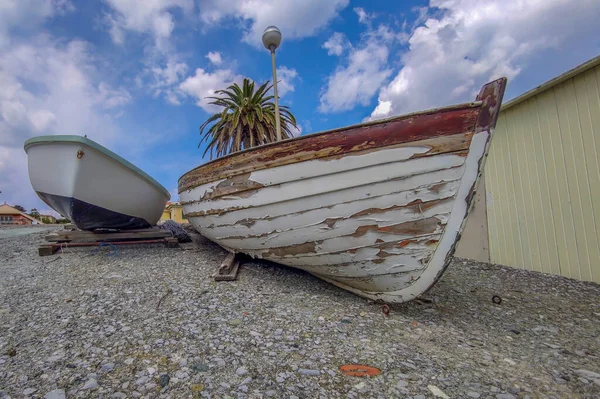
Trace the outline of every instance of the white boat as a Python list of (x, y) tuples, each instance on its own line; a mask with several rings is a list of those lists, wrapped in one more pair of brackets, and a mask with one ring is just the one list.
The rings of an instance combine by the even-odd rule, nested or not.
[(280, 141), (234, 153), (207, 163), (188, 172), (179, 179), (178, 189), (186, 217), (201, 234), (231, 252), (242, 253), (308, 271), (316, 276), (363, 297), (391, 303), (405, 302), (421, 295), (438, 281), (451, 259), (465, 223), (493, 133), (507, 81), (503, 78), (484, 85), (474, 102), (410, 114)]
[(31, 138), (25, 142), (24, 149), (28, 157), (28, 169), (30, 182), (37, 195), (50, 207), (72, 222), (79, 230), (111, 229), (124, 230), (147, 228), (156, 225), (170, 196), (169, 192), (153, 178), (126, 160), (95, 142), (85, 137), (74, 135), (51, 135)]

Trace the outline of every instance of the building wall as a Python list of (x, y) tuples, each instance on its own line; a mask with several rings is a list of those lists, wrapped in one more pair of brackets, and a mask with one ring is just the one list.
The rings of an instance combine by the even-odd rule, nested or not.
[(557, 274), (586, 281), (600, 281), (600, 66), (596, 66), (502, 111), (498, 120), (496, 132), (485, 168), (490, 258), (491, 262), (532, 270)]
[(183, 219), (183, 210), (182, 206), (173, 206), (171, 209), (171, 219), (177, 222), (178, 223), (188, 223), (187, 219)]
[(476, 192), (472, 208), (467, 220), (466, 224), (456, 249), (455, 256), (474, 260), (482, 262), (490, 262), (487, 213), (486, 204), (486, 194), (485, 175), (483, 175), (476, 189)]
[(31, 220), (30, 220), (25, 217), (21, 215), (0, 215), (0, 224), (11, 224), (24, 225), (28, 225), (32, 224)]

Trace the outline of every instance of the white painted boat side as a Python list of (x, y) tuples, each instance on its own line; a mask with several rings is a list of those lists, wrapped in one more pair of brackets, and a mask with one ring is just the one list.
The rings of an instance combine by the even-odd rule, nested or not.
[[(305, 215), (310, 211), (322, 211), (345, 206), (346, 203), (353, 202), (358, 198), (383, 198), (384, 204), (377, 204), (379, 208), (385, 207), (385, 196), (392, 195), (407, 195), (402, 193), (408, 191), (421, 189), (441, 181), (449, 183), (457, 181), (462, 177), (464, 166), (424, 173), (406, 178), (392, 179), (381, 182), (375, 185), (369, 184), (346, 188), (343, 197), (339, 196), (339, 191), (328, 192), (302, 198), (302, 201), (294, 201), (294, 212), (290, 212), (290, 205), (288, 201), (255, 206), (255, 207), (229, 211), (218, 215), (205, 215), (197, 220), (198, 225), (231, 226), (242, 225), (241, 221), (271, 221), (278, 217), (297, 216)], [(193, 208), (193, 204), (187, 204), (185, 213), (190, 213)], [(181, 193), (181, 198), (190, 198), (188, 193)], [(393, 200), (400, 200), (398, 197)]]
[[(340, 167), (342, 179), (332, 174), (262, 188), (246, 198), (230, 196), (210, 200), (191, 202), (201, 196), (195, 188), (180, 195), (187, 200), (186, 213), (219, 209), (223, 214), (194, 217), (190, 220), (203, 235), (227, 248), (302, 269), (341, 287), (365, 297), (392, 302), (402, 302), (417, 296), (433, 283), (446, 264), (446, 258), (457, 238), (466, 212), (466, 200), (477, 177), (478, 167), (488, 142), (489, 132), (485, 131), (473, 135), (467, 157), (451, 154), (443, 154), (350, 170)], [(388, 245), (405, 240), (419, 240), (419, 234), (389, 234), (385, 232), (371, 231), (352, 237), (347, 236), (362, 226), (375, 225), (380, 228), (403, 221), (422, 220), (432, 216), (440, 218), (435, 230), (420, 235), (434, 237), (417, 244), (397, 247)], [(367, 208), (385, 209), (415, 200), (424, 201), (447, 200), (421, 212), (412, 212), (407, 208), (399, 208), (355, 218), (348, 217)], [(278, 247), (312, 244), (315, 248), (301, 249), (307, 253), (278, 253)], [(268, 184), (280, 170), (272, 167), (269, 180), (257, 172), (250, 174), (249, 180)], [(394, 184), (406, 184), (403, 191), (388, 195)], [(426, 187), (446, 182), (434, 196)], [(328, 228), (324, 219), (337, 217), (341, 219), (335, 222), (335, 228)], [(374, 198), (367, 196), (362, 186), (368, 187), (368, 193), (379, 192)], [(245, 232), (238, 238), (229, 238), (236, 230)], [(293, 165), (300, 170), (306, 162), (300, 162)], [(446, 183), (447, 173), (452, 174), (453, 180)], [(301, 224), (303, 214), (307, 214), (309, 219)], [(251, 237), (270, 232), (274, 233), (261, 237)], [(253, 218), (252, 224), (240, 223)], [(347, 162), (346, 158), (329, 162)], [(331, 209), (327, 209), (327, 203), (332, 203)], [(272, 198), (282, 198), (274, 203)], [(331, 271), (343, 268), (339, 273)]]
[[(317, 176), (313, 178), (285, 183), (278, 186), (267, 186), (257, 191), (247, 198), (239, 198), (239, 194), (227, 196), (209, 200), (199, 200), (191, 203), (187, 203), (201, 197), (202, 192), (196, 188), (187, 193), (180, 195), (186, 206), (186, 213), (192, 213), (219, 209), (225, 211), (241, 207), (246, 208), (292, 200), (302, 197), (307, 197), (324, 193), (337, 191), (368, 184), (370, 185), (392, 179), (405, 178), (415, 175), (461, 166), (464, 162), (464, 156), (449, 154), (441, 154), (434, 156), (414, 159), (391, 164), (375, 165), (359, 169), (344, 171), (334, 175)], [(259, 182), (261, 170), (250, 175), (249, 180), (253, 182)], [(351, 162), (345, 158), (337, 161), (339, 163)], [(304, 162), (296, 163), (297, 167), (304, 167)], [(341, 199), (338, 194), (337, 199)]]
[[(154, 225), (160, 218), (168, 198), (163, 191), (157, 188), (128, 168), (83, 143), (65, 142), (52, 142), (32, 145), (27, 150), (30, 181), (34, 190), (50, 194), (73, 198), (101, 207), (108, 210), (143, 219)], [(80, 149), (85, 154), (79, 160), (76, 155)]]

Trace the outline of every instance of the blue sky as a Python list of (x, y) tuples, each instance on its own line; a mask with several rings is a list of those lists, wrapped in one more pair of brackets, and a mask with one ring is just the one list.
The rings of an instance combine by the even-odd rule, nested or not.
[(281, 102), (290, 106), (300, 125), (302, 135), (364, 121), (473, 99), (483, 83), (503, 75), (509, 78), (506, 101), (579, 64), (600, 54), (600, 3), (596, 0), (482, 0), (374, 1), (324, 0), (285, 1), (255, 0), (158, 0), (138, 2), (134, 0), (73, 1), (65, 0), (0, 0), (0, 202), (48, 209), (34, 194), (28, 179), (23, 142), (30, 137), (46, 134), (85, 134), (136, 164), (163, 184), (177, 200), (177, 179), (186, 171), (204, 162), (198, 128), (213, 110), (203, 97), (246, 76), (261, 83), (271, 79), (269, 52), (259, 43), (263, 28), (273, 23), (282, 30), (283, 42), (277, 53)]

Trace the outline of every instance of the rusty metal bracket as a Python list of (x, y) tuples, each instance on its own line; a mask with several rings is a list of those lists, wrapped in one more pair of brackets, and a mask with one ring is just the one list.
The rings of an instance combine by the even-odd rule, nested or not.
[(387, 317), (389, 317), (390, 309), (389, 305), (385, 304), (383, 304), (382, 307), (382, 313)]
[(84, 156), (84, 152), (82, 150), (78, 150), (77, 154), (77, 158), (80, 159)]

